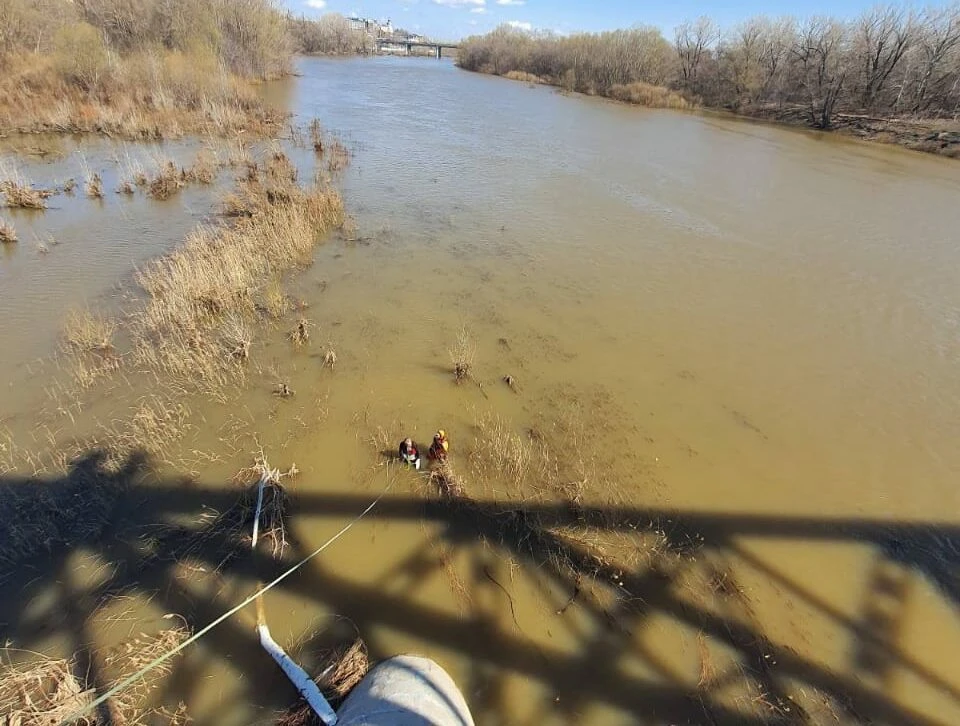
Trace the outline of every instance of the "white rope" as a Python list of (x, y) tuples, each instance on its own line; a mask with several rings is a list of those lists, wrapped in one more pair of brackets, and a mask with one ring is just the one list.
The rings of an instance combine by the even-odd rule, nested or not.
[(130, 686), (150, 671), (168, 660), (202, 637), (218, 625), (250, 604), (256, 601), (261, 595), (274, 587), (322, 552), (347, 532), (373, 509), (393, 486), (395, 480), (388, 483), (383, 492), (355, 518), (319, 547), (272, 581), (217, 618), (180, 644), (151, 662), (130, 676), (124, 679), (90, 703), (70, 714), (60, 722), (60, 726), (71, 723), (94, 710), (118, 693)]

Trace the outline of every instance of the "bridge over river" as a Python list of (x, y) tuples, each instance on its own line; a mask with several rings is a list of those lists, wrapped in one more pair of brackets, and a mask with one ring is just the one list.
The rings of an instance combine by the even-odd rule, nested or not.
[(448, 43), (424, 41), (401, 40), (386, 38), (378, 38), (376, 41), (377, 50), (381, 52), (385, 50), (392, 51), (402, 50), (408, 55), (412, 53), (412, 48), (423, 47), (432, 49), (434, 54), (437, 59), (441, 59), (443, 48), (456, 50), (459, 46), (453, 43)]

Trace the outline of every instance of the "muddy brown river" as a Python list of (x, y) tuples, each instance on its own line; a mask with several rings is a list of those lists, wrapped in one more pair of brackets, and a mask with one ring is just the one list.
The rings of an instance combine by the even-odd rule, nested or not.
[[(292, 352), (281, 324), (255, 340), (247, 386), (228, 403), (193, 400), (179, 468), (169, 464), (148, 500), (164, 519), (185, 521), (227, 506), (233, 475), (260, 446), (275, 467), (297, 466), (289, 535), (294, 554), (314, 550), (389, 486), (384, 503), (265, 600), (274, 637), (286, 644), (339, 616), (350, 620), (375, 658), (409, 650), (433, 656), (456, 677), (479, 724), (960, 723), (960, 163), (896, 149), (714, 116), (638, 109), (461, 71), (445, 60), (301, 60), (300, 76), (263, 89), (270, 100), (339, 134), (354, 156), (339, 183), (360, 239), (333, 239), (317, 248), (313, 264), (286, 281), (314, 324), (311, 346)], [(174, 246), (212, 211), (217, 189), (189, 189), (166, 203), (111, 193), (131, 156), (192, 155), (196, 143), (152, 148), (66, 141), (45, 160), (5, 152), (4, 162), (46, 185), (99, 168), (109, 191), (103, 202), (57, 196), (46, 213), (10, 213), (22, 242), (0, 250), (0, 430), (24, 447), (43, 442), (33, 414), (51, 403), (47, 376), (65, 311), (80, 306), (115, 312), (130, 302), (134, 267)], [(525, 439), (546, 437), (576, 473), (576, 507), (594, 517), (582, 539), (638, 550), (637, 530), (665, 533), (675, 554), (668, 568), (634, 556), (569, 573), (529, 554), (522, 543), (428, 504), (433, 495), (424, 478), (388, 464), (379, 451), (407, 434), (426, 444), (438, 426), (449, 432), (453, 463), (470, 471), (497, 454), (477, 447), (478, 423), (493, 420)], [(26, 579), (19, 597), (7, 589), (0, 634), (20, 649), (66, 651), (100, 637), (114, 640), (178, 611), (200, 626), (249, 593), (264, 569), (237, 567), (175, 585), (160, 572), (124, 591), (125, 602), (90, 622), (110, 553), (78, 546), (53, 581)], [(252, 615), (243, 613), (206, 638), (177, 665), (159, 700), (173, 707), (182, 700), (197, 724), (265, 723), (291, 693), (255, 644)], [(473, 498), (499, 513), (517, 500), (509, 481), (468, 475)], [(463, 328), (477, 345), (472, 383), (454, 385), (447, 351)], [(103, 427), (121, 412), (104, 396), (59, 427)], [(543, 519), (562, 524), (569, 506), (544, 493), (531, 501)], [(271, 394), (281, 379), (297, 392), (288, 402)], [(324, 369), (320, 353), (335, 348), (337, 368)]]

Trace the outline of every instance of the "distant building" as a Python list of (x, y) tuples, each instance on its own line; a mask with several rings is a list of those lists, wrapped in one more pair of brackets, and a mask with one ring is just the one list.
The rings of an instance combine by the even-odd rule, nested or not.
[(348, 19), (352, 30), (357, 30), (367, 32), (369, 33), (373, 22), (367, 19), (358, 17), (350, 17)]
[(365, 32), (373, 37), (378, 37), (380, 38), (393, 36), (395, 30), (390, 19), (383, 23), (372, 19), (357, 17), (348, 18), (351, 29)]

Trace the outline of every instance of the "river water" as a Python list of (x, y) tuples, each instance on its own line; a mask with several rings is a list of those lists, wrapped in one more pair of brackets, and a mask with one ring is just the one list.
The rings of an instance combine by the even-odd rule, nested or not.
[[(276, 466), (298, 465), (290, 539), (306, 553), (325, 541), (389, 483), (389, 502), (266, 600), (274, 635), (286, 643), (331, 613), (350, 618), (376, 658), (411, 649), (437, 658), (456, 677), (481, 724), (785, 723), (802, 712), (810, 723), (960, 723), (960, 549), (960, 164), (824, 135), (711, 116), (639, 109), (460, 71), (447, 61), (386, 58), (372, 60), (302, 60), (300, 76), (264, 89), (270, 100), (339, 134), (354, 156), (340, 184), (361, 239), (321, 245), (312, 266), (288, 281), (316, 327), (311, 348), (291, 354), (278, 329), (254, 347), (258, 371), (238, 406), (194, 403), (189, 449), (220, 453), (221, 462), (196, 468), (192, 502), (213, 505), (243, 457), (224, 450), (224, 429), (241, 420)], [(650, 528), (682, 527), (689, 551), (666, 573), (627, 572), (593, 585), (597, 599), (570, 597), (588, 578), (566, 581), (510, 544), (418, 508), (430, 490), (420, 478), (385, 465), (375, 441), (382, 430), (392, 447), (405, 434), (425, 443), (439, 426), (450, 433), (453, 462), (466, 468), (479, 421), (492, 416), (523, 437), (535, 429), (579, 463), (581, 503)], [(171, 204), (108, 197), (100, 206), (85, 200), (13, 221), (62, 241), (44, 253), (23, 243), (0, 258), (0, 362), (11, 374), (0, 413), (14, 430), (43, 396), (31, 361), (51, 354), (64, 308), (79, 304), (114, 309), (135, 264), (168, 248), (212, 208), (208, 191), (188, 191)], [(197, 723), (250, 723), (290, 696), (253, 646), (248, 620), (188, 658), (167, 700), (185, 700)], [(145, 610), (195, 607), (196, 623), (210, 618), (252, 587), (253, 573), (225, 571), (224, 579), (165, 601), (163, 585)], [(477, 345), (472, 383), (453, 385), (447, 351), (463, 328)], [(66, 179), (79, 151), (58, 160), (20, 163), (35, 179)], [(493, 478), (469, 493), (480, 500), (510, 501), (507, 485)], [(698, 577), (720, 568), (735, 584), (700, 593)], [(108, 173), (117, 149), (94, 144), (83, 152)], [(289, 403), (270, 395), (277, 379), (298, 393)], [(331, 347), (339, 354), (335, 371), (324, 370), (318, 352)], [(20, 647), (38, 647), (47, 641), (22, 637)]]

